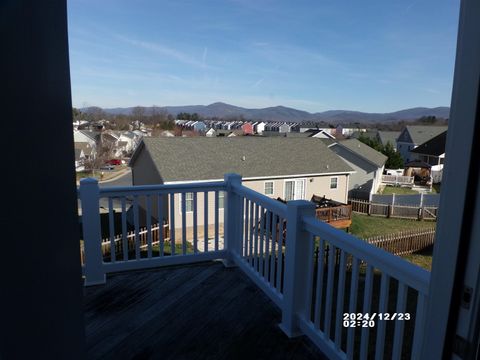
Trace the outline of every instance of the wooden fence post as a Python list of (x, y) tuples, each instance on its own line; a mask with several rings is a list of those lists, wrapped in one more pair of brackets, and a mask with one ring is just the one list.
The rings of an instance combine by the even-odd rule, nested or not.
[[(309, 241), (312, 240), (302, 226), (302, 219), (306, 217), (315, 217), (315, 206), (312, 202), (304, 200), (287, 201), (287, 221), (288, 227), (286, 239), (286, 251), (285, 266), (284, 289), (282, 309), (282, 322), (279, 327), (290, 337), (301, 335), (298, 329), (298, 313), (304, 313), (306, 301), (307, 286), (312, 284), (307, 284), (307, 264), (313, 260), (309, 251)], [(334, 254), (329, 255), (334, 257)]]
[(93, 178), (85, 178), (80, 180), (80, 194), (82, 214), (83, 236), (85, 260), (85, 286), (104, 284), (106, 280), (103, 264), (101, 230), (99, 206), (99, 192), (98, 181)]

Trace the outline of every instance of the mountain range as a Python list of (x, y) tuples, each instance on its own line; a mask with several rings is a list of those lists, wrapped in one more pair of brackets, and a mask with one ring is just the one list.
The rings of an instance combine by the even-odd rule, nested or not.
[[(283, 106), (279, 106), (256, 109), (252, 109), (240, 107), (220, 102), (216, 102), (209, 105), (164, 106), (156, 109), (166, 111), (175, 116), (181, 112), (196, 113), (205, 118), (221, 118), (225, 119), (242, 117), (246, 119), (256, 120), (271, 121), (314, 122), (345, 123), (350, 122), (378, 122), (407, 120), (414, 120), (424, 116), (432, 116), (445, 119), (449, 117), (450, 107), (437, 107), (433, 108), (419, 107), (413, 108), (387, 113), (370, 113), (346, 110), (331, 110), (322, 112), (312, 113)], [(128, 107), (124, 108), (108, 108), (103, 110), (110, 114), (123, 114), (127, 115), (131, 114), (134, 107)], [(151, 112), (152, 107), (145, 107), (147, 114)]]

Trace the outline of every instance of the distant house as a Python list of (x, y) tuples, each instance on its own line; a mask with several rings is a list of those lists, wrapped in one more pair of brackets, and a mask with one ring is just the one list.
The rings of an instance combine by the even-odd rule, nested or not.
[(332, 133), (323, 129), (318, 129), (320, 130), (308, 130), (304, 133), (309, 133), (310, 135), (308, 136), (315, 138), (321, 138), (334, 139), (336, 138), (332, 135), (330, 134)]
[(410, 151), (420, 145), (424, 143), (447, 130), (447, 126), (412, 126), (408, 125), (410, 126), (406, 126), (397, 139), (397, 150), (403, 158), (406, 163), (412, 160), (412, 157)]
[(377, 134), (377, 140), (384, 146), (386, 146), (389, 142), (393, 147), (397, 152), (397, 138), (402, 134), (398, 131), (378, 131)]
[(205, 136), (208, 137), (214, 137), (216, 136), (216, 132), (214, 128), (210, 128), (207, 132), (206, 130)]
[(279, 126), (278, 131), (281, 133), (286, 133), (291, 131), (291, 125), (287, 124), (288, 123), (283, 123), (283, 124)]
[(74, 130), (74, 142), (84, 142), (89, 143), (92, 147), (96, 148), (96, 147), (100, 140), (100, 132), (93, 131), (87, 130)]
[(257, 134), (261, 135), (265, 129), (265, 122), (259, 122), (254, 125), (254, 132)]
[[(343, 203), (347, 201), (349, 178), (353, 172), (352, 168), (319, 140), (306, 138), (302, 139), (247, 137), (242, 136), (233, 138), (207, 138), (203, 137), (191, 138), (144, 138), (132, 157), (130, 164), (132, 171), (133, 185), (183, 183), (222, 180), (225, 173), (237, 173), (242, 175), (244, 185), (267, 196), (289, 200), (300, 199), (310, 199), (314, 195), (323, 196)], [(174, 211), (176, 224), (181, 224), (181, 206), (180, 195), (175, 194), (177, 207)], [(192, 197), (186, 193), (188, 222), (192, 221)], [(213, 202), (210, 202), (208, 219), (213, 225), (214, 213)], [(197, 207), (202, 210), (204, 206), (203, 194), (198, 194)], [(198, 212), (198, 223), (203, 224), (203, 212)], [(170, 209), (165, 209), (164, 214), (169, 214)], [(219, 206), (223, 209), (223, 197)]]
[(75, 141), (74, 146), (76, 152), (78, 148), (79, 154), (83, 154), (83, 159), (86, 160), (94, 159), (96, 155), (96, 148), (93, 146), (88, 142), (76, 142)]
[(422, 144), (410, 151), (412, 159), (421, 161), (431, 165), (431, 174), (433, 183), (438, 183), (442, 181), (443, 166), (445, 158), (445, 149), (446, 143), (447, 131), (445, 131), (440, 134), (434, 137), (426, 142)]
[(381, 179), (387, 158), (388, 157), (356, 139), (351, 139), (339, 141), (333, 141), (330, 139), (321, 139), (328, 142), (328, 147), (339, 156), (351, 167), (356, 171), (350, 177), (348, 187), (350, 197), (370, 199), (370, 195), (376, 193), (381, 183)]
[(205, 123), (201, 121), (198, 121), (193, 124), (193, 130), (198, 132), (203, 133), (206, 131), (206, 125)]
[(75, 168), (77, 172), (82, 171), (85, 169), (84, 163), (85, 159), (85, 155), (82, 149), (80, 148), (75, 147)]
[(250, 123), (247, 122), (242, 125), (241, 124), (241, 128), (244, 134), (247, 135), (252, 135), (254, 131), (253, 127), (254, 126)]
[(161, 132), (160, 135), (162, 137), (173, 137), (175, 136), (174, 133), (168, 130), (165, 130)]

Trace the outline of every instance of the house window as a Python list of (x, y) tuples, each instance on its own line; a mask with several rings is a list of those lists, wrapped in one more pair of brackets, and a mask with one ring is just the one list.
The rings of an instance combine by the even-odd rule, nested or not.
[(302, 179), (298, 180), (289, 180), (285, 181), (285, 192), (284, 197), (286, 201), (295, 200), (300, 200), (305, 198), (305, 179)]
[(274, 191), (274, 185), (273, 181), (268, 181), (264, 183), (264, 194), (267, 195), (273, 195)]
[(338, 185), (338, 178), (336, 177), (332, 177), (330, 182), (330, 189), (337, 189)]
[[(188, 192), (184, 194), (185, 196), (185, 205), (186, 213), (191, 212), (193, 212), (193, 192)], [(182, 212), (182, 203), (183, 199), (182, 198), (183, 194), (181, 194), (180, 201), (180, 212)]]
[(219, 209), (224, 209), (224, 203), (225, 193), (224, 191), (220, 191), (218, 194), (218, 205)]

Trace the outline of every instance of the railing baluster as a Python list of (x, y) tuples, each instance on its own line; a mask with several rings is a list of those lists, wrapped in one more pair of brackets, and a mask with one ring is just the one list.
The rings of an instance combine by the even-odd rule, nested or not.
[(197, 218), (198, 214), (197, 203), (197, 192), (194, 192), (193, 195), (193, 240), (194, 254), (198, 254), (198, 229)]
[(253, 250), (253, 238), (254, 234), (253, 227), (254, 219), (253, 221), (254, 209), (255, 204), (251, 201), (250, 202), (250, 208), (249, 227), (249, 240), (248, 249), (249, 247), (248, 256), (248, 261), (251, 266), (253, 263), (253, 256), (252, 258)]
[(278, 239), (278, 232), (276, 229), (276, 225), (278, 221), (278, 215), (272, 213), (271, 235), (272, 239), (271, 255), (270, 262), (270, 283), (274, 288), (275, 286), (275, 276), (276, 272), (275, 270), (277, 263), (276, 259), (277, 255), (277, 251), (276, 248), (278, 249), (277, 241)]
[(271, 212), (267, 209), (265, 212), (265, 217), (266, 217), (265, 221), (266, 225), (265, 238), (265, 271), (264, 276), (267, 281), (269, 281), (270, 269), (270, 259), (271, 255), (270, 250), (271, 238), (270, 240), (271, 234), (270, 228), (271, 226)]
[(116, 251), (115, 240), (114, 219), (114, 215), (113, 202), (111, 197), (108, 198), (109, 219), (109, 225), (110, 245), (110, 261), (115, 263), (116, 259)]
[[(350, 290), (350, 294), (349, 313), (356, 313), (358, 284), (359, 266), (359, 260), (356, 258), (352, 258), (352, 270)], [(347, 344), (347, 356), (349, 359), (353, 358), (354, 352), (354, 343), (355, 327), (348, 327)]]
[(283, 234), (283, 220), (282, 218), (278, 216), (279, 223), (278, 239), (277, 237), (278, 245), (278, 259), (277, 276), (277, 280), (276, 287), (278, 291), (278, 292), (282, 292), (282, 284), (283, 262), (283, 243), (284, 239)]
[(186, 199), (187, 193), (183, 192), (185, 193), (181, 193), (181, 202), (182, 222), (182, 255), (185, 255), (187, 250), (186, 239)]
[(215, 207), (214, 214), (214, 232), (215, 230), (214, 237), (214, 247), (215, 251), (219, 251), (219, 192), (215, 190), (214, 195), (215, 199), (214, 200), (214, 209)]
[[(375, 359), (379, 360), (383, 359), (384, 355), (385, 334), (386, 326), (386, 320), (378, 320), (377, 323), (377, 335), (376, 342)], [(387, 311), (389, 290), (389, 277), (386, 273), (382, 273), (381, 280), (380, 296), (379, 307), (379, 313), (384, 315)]]
[(171, 193), (169, 194), (170, 200), (170, 221), (169, 219), (170, 227), (170, 238), (171, 256), (175, 256), (175, 203), (175, 193)]
[(204, 251), (205, 253), (208, 252), (208, 211), (209, 207), (208, 200), (208, 193), (206, 190), (204, 193)]
[[(401, 358), (403, 341), (405, 321), (396, 319), (395, 322), (394, 337), (393, 341), (392, 360), (400, 360)], [(396, 307), (396, 314), (404, 314), (406, 311), (406, 307), (407, 295), (408, 287), (403, 283), (399, 281), (398, 284), (397, 302)]]
[(264, 213), (265, 209), (261, 206), (260, 213), (260, 219), (259, 240), (259, 272), (263, 277), (264, 275), (264, 270), (265, 272), (264, 265), (264, 237), (265, 233), (264, 229), (265, 223)]
[(313, 234), (309, 233), (308, 242), (309, 240), (308, 247), (308, 256), (309, 262), (306, 264), (307, 268), (307, 292), (305, 306), (306, 311), (305, 318), (310, 321), (312, 317), (312, 307), (313, 285), (313, 273), (314, 269), (313, 265), (315, 260), (314, 259), (314, 238)]
[(135, 234), (134, 238), (135, 246), (135, 256), (136, 260), (140, 260), (140, 240), (139, 231), (140, 233), (139, 226), (139, 213), (138, 196), (136, 195), (135, 194), (133, 203), (134, 213), (134, 230)]
[(325, 247), (325, 243), (322, 237), (319, 241), (319, 246), (317, 264), (317, 274), (316, 289), (316, 293), (314, 313), (314, 326), (317, 330), (320, 329), (321, 312), (323, 291), (324, 275), (324, 263)]
[[(237, 202), (238, 200), (240, 206), (238, 215), (239, 217), (237, 221), (239, 221), (239, 224), (238, 229), (240, 232), (238, 235), (237, 247), (235, 250), (238, 254), (238, 255), (242, 256), (243, 252), (244, 230), (244, 220), (245, 222), (244, 213), (244, 208), (245, 204), (244, 199), (240, 196), (237, 195)], [(224, 229), (224, 240), (225, 238), (225, 227)], [(229, 206), (228, 203), (227, 206)]]
[(164, 233), (163, 214), (163, 209), (164, 205), (163, 200), (163, 196), (160, 194), (158, 194), (157, 202), (158, 210), (157, 208), (158, 214), (159, 238), (159, 256), (163, 258), (164, 252)]
[(257, 203), (255, 206), (254, 231), (254, 251), (253, 266), (256, 271), (259, 271), (259, 267), (258, 264), (259, 260), (258, 255), (258, 246), (259, 228), (258, 230), (259, 224), (259, 206)]
[(328, 260), (327, 281), (326, 300), (325, 311), (324, 332), (327, 339), (330, 339), (331, 327), (332, 308), (333, 298), (334, 277), (335, 265), (335, 257), (336, 248), (329, 242), (328, 249)]
[(122, 214), (121, 212), (122, 230), (122, 238), (123, 256), (123, 260), (126, 261), (128, 260), (128, 245), (127, 230), (126, 209), (126, 198), (122, 196), (121, 201), (121, 208)]
[(151, 196), (147, 194), (146, 199), (146, 213), (147, 233), (147, 254), (148, 258), (152, 258), (152, 234), (151, 213)]
[[(364, 294), (363, 315), (368, 314), (370, 315), (372, 295), (373, 283), (373, 267), (367, 264), (367, 268), (365, 282)], [(368, 351), (369, 329), (368, 327), (362, 327), (361, 334), (360, 359), (367, 359)]]
[(243, 250), (243, 256), (245, 259), (248, 255), (248, 243), (249, 231), (248, 227), (249, 221), (249, 208), (250, 202), (249, 200), (245, 198), (245, 202), (244, 213), (245, 211), (244, 218), (244, 237), (242, 243), (243, 247), (242, 252)]
[(415, 328), (413, 336), (412, 354), (411, 358), (415, 360), (420, 358), (421, 348), (424, 336), (424, 328), (425, 318), (424, 320), (425, 313), (426, 299), (426, 295), (419, 292), (418, 294), (416, 311), (415, 318)]
[(340, 254), (339, 277), (337, 291), (337, 304), (336, 309), (335, 332), (335, 344), (337, 349), (341, 348), (342, 331), (343, 323), (343, 312), (344, 300), (345, 278), (345, 261), (346, 255), (344, 251), (340, 249)]

